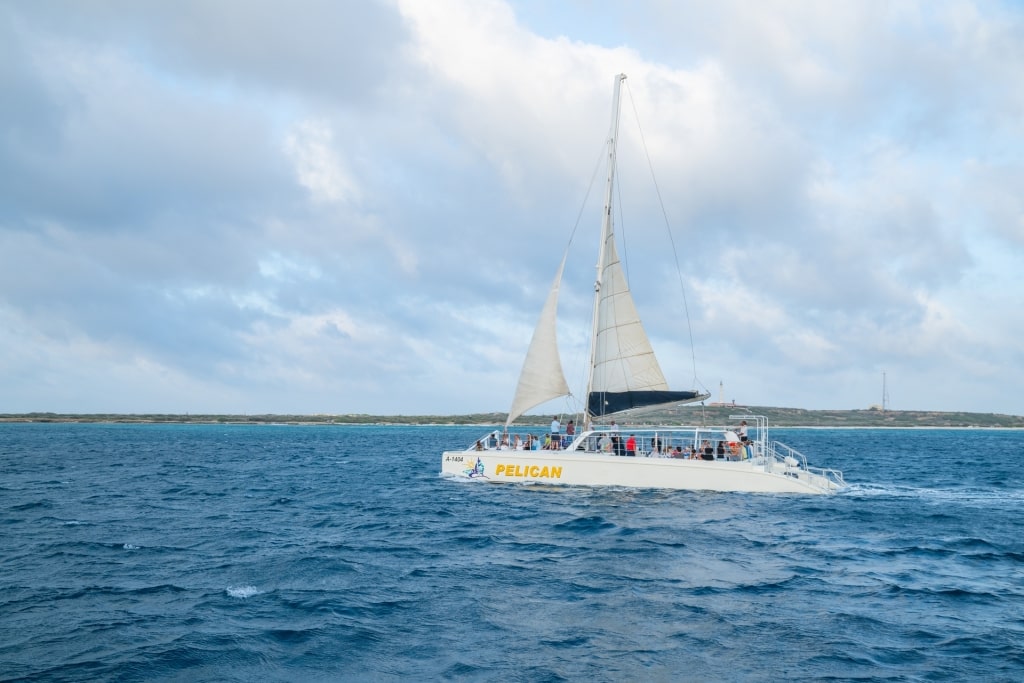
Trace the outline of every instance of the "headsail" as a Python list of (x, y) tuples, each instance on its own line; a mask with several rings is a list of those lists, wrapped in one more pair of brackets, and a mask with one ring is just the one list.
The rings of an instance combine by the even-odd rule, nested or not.
[(514, 398), (506, 422), (506, 427), (528, 410), (547, 401), (570, 394), (562, 368), (558, 349), (556, 332), (558, 295), (566, 258), (564, 256), (536, 326), (520, 375)]

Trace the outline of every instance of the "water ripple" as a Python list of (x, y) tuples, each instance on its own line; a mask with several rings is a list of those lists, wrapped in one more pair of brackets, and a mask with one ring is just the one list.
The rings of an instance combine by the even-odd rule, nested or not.
[(438, 477), (440, 450), (471, 442), (480, 429), (461, 428), (120, 425), (0, 425), (4, 479), (0, 487), (0, 520), (5, 546), (0, 558), (0, 670), (5, 678), (61, 681), (454, 680), (550, 681), (603, 680), (1019, 680), (1024, 678), (1024, 541), (1020, 532), (1024, 470), (1004, 454), (1024, 450), (1022, 433), (943, 430), (894, 433), (877, 430), (777, 430), (818, 465), (842, 468), (853, 485), (835, 497), (824, 498), (473, 484)]

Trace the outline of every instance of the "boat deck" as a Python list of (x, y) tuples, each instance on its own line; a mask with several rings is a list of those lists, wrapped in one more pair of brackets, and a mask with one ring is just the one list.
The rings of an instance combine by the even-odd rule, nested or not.
[[(842, 472), (833, 469), (809, 467), (805, 455), (783, 443), (769, 438), (766, 420), (758, 416), (743, 416), (756, 423), (747, 440), (743, 441), (734, 428), (684, 426), (600, 427), (569, 437), (550, 438), (548, 447), (541, 447), (542, 440), (533, 435), (527, 439), (494, 431), (464, 450), (446, 453), (442, 464), (444, 473), (498, 481), (522, 481), (543, 480), (547, 483), (594, 485), (617, 485), (731, 491), (790, 492), (833, 492), (846, 486)], [(516, 442), (537, 444), (534, 448), (515, 447)]]

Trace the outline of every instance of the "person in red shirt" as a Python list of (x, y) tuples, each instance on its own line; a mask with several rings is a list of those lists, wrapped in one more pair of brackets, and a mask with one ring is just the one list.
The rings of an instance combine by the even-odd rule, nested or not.
[(636, 453), (636, 440), (634, 435), (631, 433), (626, 441), (626, 451), (625, 455), (631, 457), (635, 457)]

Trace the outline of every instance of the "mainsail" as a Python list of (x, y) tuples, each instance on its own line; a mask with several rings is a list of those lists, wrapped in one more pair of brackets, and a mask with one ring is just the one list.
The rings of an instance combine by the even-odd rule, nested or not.
[(506, 427), (528, 410), (547, 401), (570, 394), (562, 368), (558, 349), (556, 332), (558, 295), (566, 258), (563, 258), (537, 324), (522, 368), (514, 398), (506, 423)]
[(608, 169), (599, 260), (597, 270), (590, 377), (587, 400), (587, 412), (593, 417), (662, 404), (699, 400), (704, 396), (695, 391), (670, 391), (638, 314), (615, 247), (612, 204), (619, 116), (620, 86), (626, 75), (619, 74), (615, 81), (611, 129), (608, 141)]

